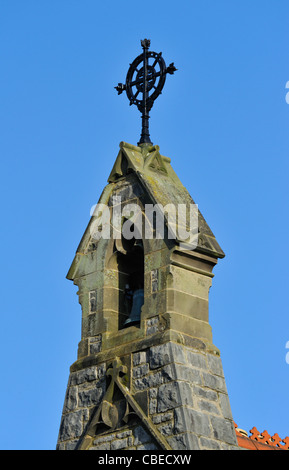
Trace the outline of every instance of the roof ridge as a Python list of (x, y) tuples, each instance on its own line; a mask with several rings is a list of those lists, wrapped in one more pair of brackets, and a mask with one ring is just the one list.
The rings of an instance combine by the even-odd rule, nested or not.
[(239, 428), (235, 422), (235, 430), (239, 446), (245, 448), (252, 450), (264, 450), (264, 446), (272, 449), (269, 450), (289, 450), (289, 437), (287, 436), (282, 440), (277, 432), (271, 436), (265, 429), (261, 434), (255, 426), (249, 431), (252, 434), (250, 435), (244, 430)]

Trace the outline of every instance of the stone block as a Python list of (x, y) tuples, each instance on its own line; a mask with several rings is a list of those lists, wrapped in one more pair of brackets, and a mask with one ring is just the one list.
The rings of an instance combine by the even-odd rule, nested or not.
[(101, 350), (102, 343), (102, 339), (101, 335), (97, 335), (96, 337), (89, 338), (90, 354), (96, 354), (100, 352)]
[(166, 296), (166, 292), (164, 291), (161, 291), (153, 293), (145, 298), (145, 302), (142, 308), (142, 314), (143, 318), (148, 318), (156, 316), (157, 313), (159, 315), (166, 312), (167, 307)]
[(77, 399), (78, 395), (78, 388), (76, 387), (71, 387), (67, 389), (67, 391), (63, 412), (64, 413), (70, 412), (76, 410), (78, 401)]
[(152, 415), (156, 413), (157, 411), (157, 399), (150, 399), (149, 404), (149, 414)]
[(81, 340), (78, 345), (77, 358), (79, 359), (84, 357), (88, 355), (89, 347), (89, 342), (88, 338), (85, 338)]
[(147, 336), (153, 334), (157, 333), (156, 332), (162, 331), (164, 330), (164, 326), (162, 322), (161, 321), (159, 316), (154, 316), (156, 317), (149, 318), (146, 323), (147, 329), (146, 327), (146, 332)]
[(207, 355), (206, 355), (203, 353), (199, 353), (191, 351), (188, 349), (187, 348), (187, 353), (188, 363), (192, 366), (201, 369), (206, 370), (208, 369), (207, 360)]
[(142, 377), (148, 374), (149, 370), (149, 366), (146, 362), (145, 364), (142, 364), (133, 368), (133, 377), (136, 378)]
[(173, 428), (173, 424), (171, 423), (166, 423), (158, 426), (158, 430), (163, 436), (167, 438), (167, 437), (172, 435), (174, 433)]
[(59, 435), (60, 437), (60, 441), (64, 441), (73, 439), (78, 438), (81, 436), (83, 429), (83, 412), (81, 411), (77, 411), (63, 416), (60, 427), (60, 431)]
[(227, 419), (211, 416), (211, 423), (213, 431), (213, 435), (215, 439), (226, 443), (235, 445), (237, 444), (236, 435), (233, 422), (230, 420), (225, 420)]
[(181, 433), (190, 432), (200, 436), (212, 437), (212, 434), (209, 417), (207, 414), (188, 407), (183, 406), (175, 409), (175, 434)]
[(76, 447), (78, 443), (78, 440), (73, 440), (71, 441), (67, 443), (66, 442), (65, 448), (67, 451), (71, 451), (75, 450)]
[(127, 430), (119, 432), (116, 433), (116, 438), (118, 439), (122, 439), (128, 437), (132, 435), (132, 430), (127, 429)]
[(221, 444), (216, 441), (207, 438), (201, 437), (200, 439), (200, 443), (201, 449), (208, 450), (222, 450), (220, 445)]
[(117, 437), (116, 436), (113, 432), (112, 434), (108, 434), (101, 436), (100, 436), (95, 439), (94, 438), (93, 444), (96, 446), (106, 442), (108, 442), (113, 440)]
[(208, 368), (211, 373), (219, 376), (224, 377), (223, 367), (222, 364), (221, 358), (218, 356), (210, 354), (207, 355), (208, 364)]
[(137, 426), (133, 431), (134, 439), (134, 445), (137, 446), (151, 441), (152, 439), (151, 437), (145, 429), (141, 426)]
[(81, 408), (90, 407), (93, 405), (98, 405), (100, 402), (104, 393), (104, 387), (99, 386), (91, 389), (85, 389), (81, 391), (79, 391), (78, 398), (79, 407)]
[(173, 277), (173, 285), (175, 289), (183, 292), (189, 294), (208, 300), (209, 292), (212, 282), (211, 278), (199, 273), (193, 272), (183, 268), (176, 266), (172, 266), (171, 270)]
[(168, 281), (168, 276), (170, 273), (170, 266), (166, 266), (159, 269), (158, 270), (158, 288), (159, 290), (163, 290), (167, 288), (168, 284), (167, 279)]
[(226, 386), (225, 381), (223, 377), (218, 376), (208, 373), (204, 372), (203, 374), (204, 386), (214, 390), (226, 393)]
[(137, 390), (143, 390), (148, 388), (155, 387), (163, 383), (163, 375), (162, 371), (158, 371), (155, 373), (153, 373), (143, 377), (135, 379), (134, 384), (134, 388)]
[(140, 364), (146, 363), (147, 361), (147, 351), (139, 351), (141, 352), (134, 353), (133, 356), (133, 365), (136, 366)]
[(224, 418), (231, 419), (232, 419), (232, 415), (231, 408), (228, 395), (224, 393), (219, 393), (219, 401), (221, 410), (224, 417)]
[(186, 433), (178, 435), (169, 437), (168, 436), (167, 440), (171, 447), (175, 450), (199, 450), (199, 444), (198, 437), (195, 435), (191, 433)]
[(162, 266), (162, 250), (158, 250), (160, 251), (154, 251), (145, 255), (145, 272), (150, 272), (157, 269)]
[(82, 318), (86, 318), (90, 313), (89, 297), (89, 293), (87, 291), (83, 292), (79, 291), (78, 299), (81, 306), (82, 314)]
[(128, 440), (126, 437), (125, 439), (121, 439), (111, 442), (111, 450), (116, 450), (125, 449), (128, 445)]
[(70, 385), (79, 385), (87, 382), (91, 382), (98, 379), (99, 375), (98, 366), (93, 366), (95, 367), (91, 367), (84, 369), (83, 369), (77, 372), (72, 373), (70, 377)]
[(153, 346), (150, 350), (150, 354), (149, 358), (150, 364), (150, 368), (153, 369), (158, 368), (167, 364), (174, 362), (184, 364), (188, 363), (187, 362), (183, 346), (175, 343), (169, 342), (161, 345)]
[(216, 404), (208, 400), (204, 400), (202, 399), (197, 402), (198, 408), (201, 411), (203, 411), (207, 413), (218, 415), (220, 415), (220, 410)]
[(83, 338), (87, 338), (95, 336), (104, 331), (104, 326), (103, 317), (101, 312), (92, 313), (82, 318), (82, 336)]
[(206, 388), (199, 386), (194, 386), (193, 388), (193, 392), (194, 396), (208, 400), (213, 401), (218, 401), (219, 397), (218, 393), (216, 391)]
[(110, 442), (108, 442), (104, 443), (106, 442), (103, 443), (96, 446), (91, 447), (89, 450), (94, 451), (110, 450), (111, 447)]
[[(103, 290), (103, 300), (102, 304), (103, 308), (108, 310), (110, 309), (114, 311), (118, 311), (119, 307), (119, 294), (120, 292), (118, 288), (108, 287), (104, 287)], [(99, 289), (98, 294), (102, 293)]]
[(153, 293), (158, 291), (159, 287), (158, 274), (158, 270), (156, 269), (151, 271), (151, 292)]
[(180, 312), (173, 311), (172, 308), (165, 316), (169, 327), (171, 329), (202, 340), (207, 343), (212, 344), (212, 329), (208, 322), (184, 315)]
[[(120, 279), (118, 271), (114, 269), (105, 269), (104, 273), (103, 274), (103, 283), (104, 287), (110, 287), (118, 289), (118, 288), (122, 288), (125, 286), (121, 285), (120, 287), (119, 283)], [(98, 287), (100, 288), (102, 286), (101, 283)]]
[(89, 311), (91, 312), (95, 312), (97, 309), (97, 291), (95, 290), (89, 292)]
[(158, 405), (157, 412), (164, 412), (168, 410), (173, 409), (180, 406), (193, 406), (192, 388), (189, 383), (183, 382), (172, 382), (161, 385), (158, 390)]
[(188, 294), (178, 290), (174, 289), (174, 303), (173, 310), (191, 318), (195, 318), (204, 322), (208, 322), (208, 299), (204, 299), (197, 296)]
[(171, 363), (166, 366), (162, 369), (163, 373), (164, 380), (168, 381), (173, 380), (178, 380), (185, 381), (189, 382), (193, 384), (202, 384), (202, 378), (200, 370), (182, 365), (181, 364)]
[(154, 424), (158, 424), (162, 423), (166, 421), (172, 420), (174, 416), (173, 412), (165, 412), (167, 413), (159, 414), (157, 415), (152, 418), (152, 420)]

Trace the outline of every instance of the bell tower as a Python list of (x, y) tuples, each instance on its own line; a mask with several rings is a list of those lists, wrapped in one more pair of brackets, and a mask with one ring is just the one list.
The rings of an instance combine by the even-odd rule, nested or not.
[[(150, 142), (148, 127), (148, 112), (153, 102), (149, 94), (158, 90), (157, 80), (170, 70), (161, 61), (160, 72), (154, 71), (161, 54), (148, 55), (148, 42), (142, 42), (143, 50), (142, 58), (144, 65), (140, 69), (140, 56), (132, 64), (137, 70), (135, 79), (131, 69), (125, 85), (118, 84), (117, 90), (130, 89), (128, 96), (140, 107), (136, 97), (140, 91), (145, 95), (142, 106), (142, 141), (136, 146), (122, 142), (109, 178), (78, 247), (67, 277), (78, 286), (78, 296), (82, 311), (82, 328), (77, 360), (71, 367), (60, 425), (57, 448), (61, 450), (184, 450), (215, 449), (219, 450), (237, 448), (236, 437), (219, 350), (213, 343), (208, 311), (209, 294), (215, 265), (224, 254), (200, 211), (172, 168), (170, 158), (161, 155), (159, 147)], [(131, 91), (138, 84), (136, 92)]]

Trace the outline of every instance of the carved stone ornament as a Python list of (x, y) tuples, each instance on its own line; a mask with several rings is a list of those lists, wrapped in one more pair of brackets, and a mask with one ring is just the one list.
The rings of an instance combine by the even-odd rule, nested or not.
[(88, 450), (95, 436), (98, 425), (105, 424), (111, 430), (117, 429), (128, 422), (129, 414), (134, 414), (138, 416), (162, 449), (171, 450), (171, 448), (150, 419), (139, 405), (130, 392), (128, 385), (129, 379), (127, 366), (123, 365), (119, 357), (117, 357), (107, 371), (106, 375), (111, 378), (110, 383), (100, 405), (96, 410), (87, 426), (86, 430), (79, 442), (76, 450)]

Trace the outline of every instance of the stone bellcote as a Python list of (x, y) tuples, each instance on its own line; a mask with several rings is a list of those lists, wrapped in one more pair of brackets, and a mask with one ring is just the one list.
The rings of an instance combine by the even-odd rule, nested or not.
[[(156, 237), (155, 218), (150, 225), (152, 237), (148, 237), (144, 230), (147, 218), (146, 207), (163, 208), (169, 205), (190, 207), (194, 202), (174, 171), (168, 158), (161, 155), (158, 146), (143, 145), (138, 147), (122, 142), (114, 165), (98, 204), (98, 211), (93, 214), (81, 241), (67, 276), (78, 286), (78, 295), (82, 310), (82, 329), (76, 362), (72, 364), (59, 434), (58, 449), (138, 449), (142, 448), (161, 449), (199, 449), (236, 447), (236, 439), (219, 351), (213, 343), (208, 304), (214, 266), (224, 254), (201, 213), (197, 212), (198, 224), (194, 249), (188, 249), (178, 237), (170, 237), (170, 216), (164, 211), (164, 231), (162, 237)], [(143, 294), (138, 322), (128, 323), (129, 313), (126, 288), (135, 283)], [(131, 232), (130, 240), (122, 236), (122, 224), (128, 224)], [(106, 231), (117, 236), (98, 237), (99, 233)], [(181, 222), (178, 217), (174, 227), (176, 235)], [(139, 209), (132, 214), (132, 207)]]

